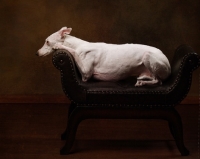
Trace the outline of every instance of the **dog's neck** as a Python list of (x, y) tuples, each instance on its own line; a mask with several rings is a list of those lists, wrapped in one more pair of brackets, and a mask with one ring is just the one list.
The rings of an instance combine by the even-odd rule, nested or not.
[(63, 45), (64, 43), (64, 45), (76, 50), (78, 47), (79, 46), (82, 44), (87, 43), (88, 43), (88, 42), (75, 37), (70, 35), (67, 35), (65, 39)]

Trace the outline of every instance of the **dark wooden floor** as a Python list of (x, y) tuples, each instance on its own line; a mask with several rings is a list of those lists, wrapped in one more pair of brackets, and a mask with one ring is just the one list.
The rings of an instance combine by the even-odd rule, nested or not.
[(185, 146), (190, 150), (190, 155), (186, 157), (181, 156), (169, 131), (167, 122), (160, 120), (86, 120), (81, 123), (78, 129), (75, 143), (73, 147), (73, 153), (67, 156), (60, 156), (59, 153), (60, 148), (64, 145), (64, 141), (60, 141), (60, 135), (66, 127), (68, 106), (63, 104), (0, 104), (0, 158), (5, 159), (56, 159), (66, 158), (69, 159), (174, 159), (174, 158), (178, 159), (182, 158), (187, 159), (199, 159), (198, 144), (198, 129), (199, 107), (198, 105), (180, 105), (176, 107), (182, 118), (183, 122)]

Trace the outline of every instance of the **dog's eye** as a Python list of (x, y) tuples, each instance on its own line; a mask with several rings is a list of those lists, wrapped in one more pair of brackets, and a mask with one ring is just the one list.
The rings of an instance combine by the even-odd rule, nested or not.
[(49, 41), (46, 41), (46, 44), (49, 45), (50, 44)]

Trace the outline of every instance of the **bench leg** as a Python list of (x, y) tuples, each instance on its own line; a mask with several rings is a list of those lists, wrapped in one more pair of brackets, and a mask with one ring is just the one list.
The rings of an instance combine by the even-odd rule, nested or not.
[[(73, 111), (74, 109), (75, 111), (76, 105), (73, 103), (71, 103), (69, 107), (68, 114), (68, 119), (69, 119)], [(66, 135), (68, 130), (67, 129), (62, 133), (61, 138), (61, 140), (66, 140), (66, 136), (68, 135)], [(68, 122), (69, 122), (69, 121), (68, 120)]]
[(76, 107), (76, 104), (72, 103), (71, 103), (69, 107), (68, 114), (68, 118), (69, 118), (71, 114)]
[(175, 140), (177, 146), (182, 156), (186, 156), (189, 155), (189, 152), (184, 145), (183, 138), (183, 134), (182, 121), (180, 116), (176, 110), (174, 110), (174, 112), (172, 116), (171, 116), (169, 121), (167, 122), (169, 122), (169, 126), (171, 133)]
[(66, 139), (68, 128), (61, 134), (61, 140), (66, 140)]
[(81, 120), (77, 115), (76, 111), (72, 113), (71, 113), (70, 117), (68, 119), (68, 123), (66, 131), (61, 135), (61, 139), (64, 140), (66, 140), (66, 142), (62, 149), (60, 150), (60, 154), (63, 155), (69, 154), (74, 142), (77, 129), (78, 126), (81, 121)]
[(60, 154), (65, 155), (65, 154), (69, 154), (74, 142), (77, 129), (78, 126), (81, 121), (87, 118), (96, 119), (102, 119), (100, 118), (109, 119), (164, 119), (168, 121), (170, 130), (175, 140), (177, 146), (182, 156), (186, 156), (189, 155), (189, 151), (185, 148), (183, 140), (183, 134), (182, 121), (180, 116), (176, 110), (174, 109), (146, 109), (148, 110), (142, 109), (130, 109), (132, 110), (126, 109), (115, 109), (83, 108), (78, 108), (70, 107), (73, 108), (68, 119), (68, 123), (66, 131), (62, 134), (61, 138), (66, 141), (66, 142), (63, 148), (61, 149)]

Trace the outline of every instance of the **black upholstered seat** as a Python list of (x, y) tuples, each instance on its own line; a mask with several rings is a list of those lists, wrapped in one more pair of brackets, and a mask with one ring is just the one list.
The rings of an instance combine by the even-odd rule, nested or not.
[[(168, 120), (171, 132), (175, 139), (178, 147), (182, 155), (188, 155), (188, 150), (184, 147), (182, 139), (182, 128), (181, 119), (177, 112), (175, 111), (174, 106), (178, 104), (186, 97), (191, 85), (193, 71), (199, 67), (200, 61), (199, 55), (194, 52), (192, 48), (186, 45), (181, 45), (176, 49), (173, 60), (171, 62), (172, 72), (170, 76), (162, 85), (151, 87), (149, 86), (135, 87), (136, 78), (132, 77), (116, 82), (107, 82), (91, 80), (87, 82), (82, 82), (81, 77), (73, 58), (70, 53), (65, 50), (56, 50), (53, 56), (53, 63), (57, 69), (59, 69), (61, 73), (62, 86), (65, 93), (71, 101), (69, 113), (68, 127), (62, 137), (62, 139), (67, 139), (66, 144), (61, 151), (61, 154), (65, 154), (69, 152), (73, 143), (75, 136), (77, 126), (81, 120), (89, 118), (161, 118)], [(118, 111), (124, 111), (124, 116), (119, 115)], [(96, 117), (92, 115), (95, 111), (98, 116)], [(137, 116), (136, 112), (140, 112), (141, 116)], [(150, 109), (152, 111), (145, 112)]]

